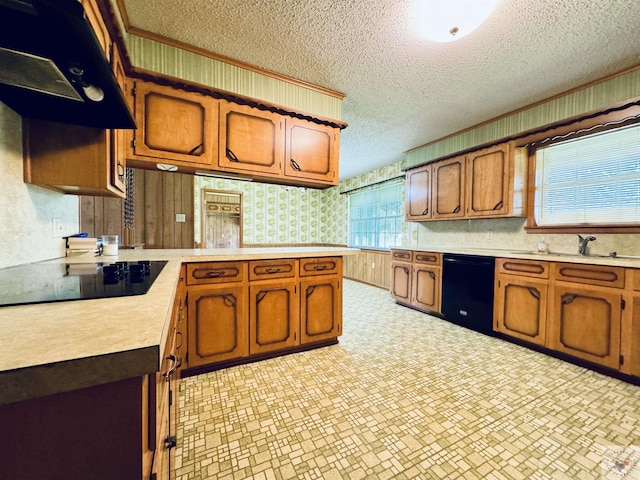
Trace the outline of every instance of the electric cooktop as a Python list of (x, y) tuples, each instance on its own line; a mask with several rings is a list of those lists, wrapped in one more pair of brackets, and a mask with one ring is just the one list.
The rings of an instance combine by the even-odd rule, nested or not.
[(149, 289), (167, 262), (157, 261), (141, 260), (137, 262), (127, 262), (76, 264), (37, 263), (0, 270), (0, 306), (9, 306), (42, 303), (139, 295), (145, 294)]

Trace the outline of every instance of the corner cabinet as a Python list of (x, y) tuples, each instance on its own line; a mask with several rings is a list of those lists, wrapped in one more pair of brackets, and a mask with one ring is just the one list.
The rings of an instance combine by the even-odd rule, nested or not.
[(187, 263), (188, 368), (197, 373), (205, 371), (207, 367), (219, 368), (269, 356), (335, 343), (342, 332), (342, 257), (313, 257), (297, 259), (272, 259), (229, 262)]
[(391, 253), (392, 261), (392, 283), (391, 296), (400, 303), (428, 312), (439, 313), (441, 308), (442, 254), (421, 251), (399, 250), (393, 249)]
[(156, 163), (169, 163), (186, 167), (204, 167), (211, 168), (217, 152), (218, 110), (218, 101), (212, 97), (140, 80), (130, 81), (129, 100), (138, 129), (130, 133), (130, 144), (127, 156), (133, 166), (148, 168), (145, 163), (151, 163), (155, 169)]
[(495, 146), (439, 161), (416, 168), (407, 170), (406, 207), (406, 221), (423, 221), (474, 218), (517, 217), (525, 215), (527, 157), (526, 149), (516, 148), (510, 143), (504, 143)]

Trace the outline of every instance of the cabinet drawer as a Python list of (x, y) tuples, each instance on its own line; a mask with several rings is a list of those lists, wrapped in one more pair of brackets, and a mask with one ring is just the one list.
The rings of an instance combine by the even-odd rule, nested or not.
[(437, 266), (441, 265), (442, 254), (437, 253), (414, 251), (413, 254), (413, 262), (419, 264), (428, 264), (432, 265)]
[(499, 258), (496, 261), (497, 272), (501, 273), (538, 278), (549, 278), (549, 263), (538, 261), (513, 259)]
[(243, 282), (246, 276), (246, 262), (203, 262), (201, 263), (191, 263), (187, 264), (187, 284), (190, 285), (234, 282)]
[(271, 260), (249, 261), (249, 276), (250, 280), (261, 280), (275, 278), (295, 277), (295, 266), (296, 260), (292, 259), (285, 259), (283, 260)]
[(578, 283), (613, 287), (614, 288), (624, 288), (624, 268), (620, 267), (616, 267), (595, 265), (586, 265), (566, 263), (557, 263), (555, 276), (556, 280)]
[(413, 262), (413, 252), (409, 250), (391, 250), (391, 253), (392, 261)]
[(322, 275), (342, 273), (342, 257), (323, 257), (321, 258), (304, 258), (300, 260), (300, 276)]

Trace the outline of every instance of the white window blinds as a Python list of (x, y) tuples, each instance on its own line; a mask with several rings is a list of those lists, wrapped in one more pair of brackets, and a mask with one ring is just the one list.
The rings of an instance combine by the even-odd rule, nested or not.
[(535, 197), (534, 215), (537, 226), (567, 225), (640, 224), (640, 125), (634, 125), (587, 136), (538, 148), (536, 152)]

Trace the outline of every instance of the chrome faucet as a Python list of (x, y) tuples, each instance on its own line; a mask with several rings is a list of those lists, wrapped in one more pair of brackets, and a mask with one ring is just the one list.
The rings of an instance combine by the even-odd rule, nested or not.
[(597, 237), (593, 236), (589, 236), (585, 238), (578, 234), (579, 242), (579, 247), (578, 254), (581, 255), (586, 255), (586, 253), (587, 247), (590, 241), (595, 241)]

